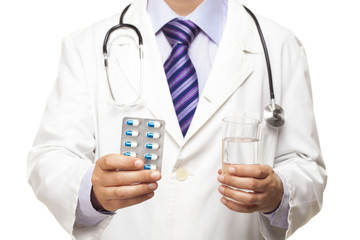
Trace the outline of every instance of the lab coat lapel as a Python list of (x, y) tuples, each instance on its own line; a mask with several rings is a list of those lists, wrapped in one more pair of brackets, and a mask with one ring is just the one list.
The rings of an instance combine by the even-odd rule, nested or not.
[(228, 10), (227, 21), (223, 32), (223, 36), (219, 46), (216, 58), (213, 64), (212, 70), (207, 81), (202, 95), (200, 98), (196, 112), (186, 136), (184, 144), (196, 133), (242, 84), (246, 81), (253, 71), (253, 66), (248, 60), (247, 54), (257, 54), (263, 52), (255, 24), (240, 2), (236, 1), (228, 1)]
[[(144, 76), (142, 93), (142, 97), (143, 104), (147, 106), (149, 110), (154, 116), (154, 118), (165, 120), (167, 133), (173, 138), (176, 143), (180, 146), (184, 140), (180, 129), (170, 93), (160, 53), (151, 22), (151, 20), (146, 10), (146, 5), (147, 1), (139, 0), (135, 0), (129, 9), (123, 22), (132, 24), (139, 29), (142, 35), (144, 44)], [(126, 76), (127, 74), (129, 79), (140, 79), (137, 76), (139, 71), (133, 67), (139, 67), (138, 52), (135, 51), (126, 58), (122, 58), (123, 66), (129, 66), (129, 68), (123, 67)]]

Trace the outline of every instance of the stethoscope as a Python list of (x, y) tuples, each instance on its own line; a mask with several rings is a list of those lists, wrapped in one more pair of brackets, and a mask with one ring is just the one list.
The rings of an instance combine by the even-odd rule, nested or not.
[[(143, 39), (141, 34), (137, 27), (133, 25), (124, 23), (123, 20), (125, 15), (131, 4), (129, 4), (123, 11), (120, 17), (119, 24), (115, 25), (106, 33), (103, 44), (104, 65), (105, 65), (107, 81), (110, 94), (112, 99), (111, 103), (117, 106), (122, 107), (132, 107), (136, 106), (139, 99), (140, 99), (142, 90), (143, 82), (143, 61), (144, 57), (143, 50)], [(121, 103), (116, 100), (113, 93), (109, 77), (109, 71), (108, 58), (109, 56), (107, 48), (107, 44), (111, 34), (116, 30), (121, 28), (129, 28), (133, 30), (137, 35), (138, 39), (140, 64), (140, 77), (139, 88), (135, 97), (135, 98), (127, 103)], [(280, 105), (276, 104), (275, 100), (275, 96), (273, 86), (271, 67), (269, 56), (266, 44), (260, 25), (256, 17), (248, 8), (244, 6), (245, 9), (250, 15), (253, 19), (256, 25), (263, 48), (266, 62), (268, 76), (270, 95), (271, 103), (265, 107), (264, 112), (264, 118), (269, 125), (273, 127), (280, 127), (284, 124), (285, 120), (285, 116), (284, 111)]]

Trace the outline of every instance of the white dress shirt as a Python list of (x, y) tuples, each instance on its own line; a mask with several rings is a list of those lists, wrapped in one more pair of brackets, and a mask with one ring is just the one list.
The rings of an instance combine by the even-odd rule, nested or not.
[[(220, 43), (223, 29), (226, 21), (227, 1), (219, 0), (206, 0), (191, 13), (190, 15), (181, 17), (174, 12), (164, 1), (155, 0), (148, 0), (148, 5), (147, 9), (150, 16), (163, 61), (164, 64), (171, 52), (172, 48), (161, 29), (164, 25), (175, 18), (186, 20), (190, 20), (196, 24), (201, 30), (192, 42), (189, 48), (189, 55), (197, 73), (199, 88), (199, 95), (201, 95), (211, 70), (212, 65), (216, 55), (218, 47)], [(219, 9), (223, 9), (223, 11), (219, 11)], [(205, 16), (213, 16), (210, 18)]]

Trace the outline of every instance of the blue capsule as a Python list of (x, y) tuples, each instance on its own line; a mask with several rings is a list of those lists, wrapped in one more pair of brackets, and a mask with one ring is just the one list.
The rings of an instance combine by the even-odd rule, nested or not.
[(126, 147), (135, 147), (133, 148), (137, 147), (138, 143), (137, 145), (137, 142), (126, 141), (125, 144)]
[(146, 154), (145, 157), (145, 159), (150, 160), (157, 160), (158, 159), (158, 155), (156, 154)]
[(135, 137), (139, 135), (139, 133), (137, 131), (129, 130), (127, 132), (126, 130), (126, 135), (129, 136), (135, 136)]
[(137, 120), (128, 119), (127, 121), (127, 125), (134, 126), (139, 126), (140, 122)]
[(145, 164), (144, 167), (145, 170), (156, 170), (157, 168), (157, 166), (153, 164)]
[(136, 157), (136, 153), (134, 152), (125, 152), (124, 155), (127, 156)]
[(158, 128), (161, 126), (161, 123), (157, 121), (149, 121), (147, 125), (149, 126), (147, 127)]
[(159, 145), (156, 143), (148, 143), (147, 145), (146, 143), (146, 148), (151, 149), (155, 149), (155, 150), (159, 148)]
[(156, 132), (148, 132), (147, 135), (148, 138), (157, 139), (160, 137), (160, 134)]

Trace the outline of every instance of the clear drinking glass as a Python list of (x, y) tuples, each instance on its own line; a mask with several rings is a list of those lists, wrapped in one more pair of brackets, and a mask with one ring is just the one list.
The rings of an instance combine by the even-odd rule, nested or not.
[(259, 147), (260, 135), (261, 123), (258, 119), (243, 117), (229, 117), (223, 119), (222, 124), (222, 169), (223, 173), (227, 173), (229, 167), (234, 164), (259, 164), (258, 153), (259, 155)]

